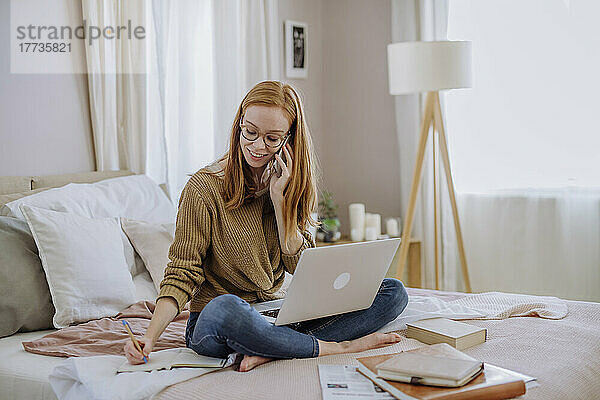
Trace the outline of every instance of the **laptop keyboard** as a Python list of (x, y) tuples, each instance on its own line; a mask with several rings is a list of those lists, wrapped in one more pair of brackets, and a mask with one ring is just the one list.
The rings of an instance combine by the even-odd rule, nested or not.
[(277, 317), (280, 310), (281, 309), (271, 309), (273, 310), (269, 310), (261, 311), (260, 314), (266, 316), (270, 317), (275, 318)]

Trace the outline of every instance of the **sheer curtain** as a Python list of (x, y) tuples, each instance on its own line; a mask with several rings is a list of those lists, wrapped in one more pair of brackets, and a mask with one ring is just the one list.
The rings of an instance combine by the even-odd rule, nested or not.
[(151, 91), (148, 98), (148, 124), (152, 139), (148, 152), (153, 155), (149, 165), (153, 174), (167, 182), (172, 199), (178, 199), (183, 188), (192, 173), (217, 158), (226, 150), (231, 126), (237, 107), (246, 91), (261, 80), (278, 78), (279, 64), (279, 48), (277, 24), (277, 0), (153, 0), (152, 21), (155, 32), (155, 44), (150, 54)]
[[(497, 0), (482, 2), (466, 0), (450, 0), (448, 34), (450, 40), (471, 40), (473, 44), (473, 89), (449, 92), (446, 101), (450, 147), (466, 249), (473, 289), (479, 291), (495, 290), (550, 295), (573, 299), (600, 301), (600, 175), (599, 162), (600, 137), (597, 127), (600, 57), (596, 49), (600, 48), (600, 27), (595, 20), (600, 11), (600, 3), (592, 1), (566, 2), (562, 0), (535, 1)], [(449, 236), (445, 242), (445, 268), (460, 271), (453, 238)]]
[(277, 0), (214, 0), (214, 74), (215, 84), (218, 89), (214, 96), (216, 137), (214, 145), (216, 156), (221, 155), (227, 148), (231, 126), (238, 106), (246, 92), (258, 82), (269, 79), (279, 80), (280, 60)]
[(261, 80), (279, 78), (279, 47), (277, 0), (111, 0), (83, 0), (83, 16), (90, 23), (115, 26), (127, 25), (128, 20), (146, 27), (146, 39), (133, 46), (131, 41), (112, 41), (87, 49), (88, 70), (98, 73), (89, 74), (90, 105), (98, 170), (129, 169), (136, 173), (145, 173), (158, 183), (166, 183), (171, 200), (176, 204), (188, 177), (226, 151), (232, 121), (237, 107), (248, 89)]
[(178, 201), (182, 189), (189, 178), (186, 174), (193, 173), (214, 158), (214, 138), (213, 103), (212, 98), (214, 91), (212, 59), (212, 33), (213, 27), (212, 2), (199, 0), (161, 0), (152, 2), (152, 8), (149, 20), (152, 28), (148, 61), (149, 71), (149, 89), (147, 103), (148, 134), (150, 138), (148, 150), (149, 158), (149, 175), (160, 181), (167, 182), (169, 193), (174, 202)]
[[(143, 41), (97, 39), (85, 46), (88, 78), (90, 112), (97, 171), (109, 170), (128, 169), (136, 173), (144, 173), (146, 169), (145, 101), (146, 94), (145, 57), (145, 47)], [(120, 2), (113, 0), (82, 0), (83, 19), (90, 25), (101, 26), (126, 26), (130, 19), (133, 26), (143, 25), (146, 13), (146, 2), (142, 0), (134, 0), (126, 2)]]

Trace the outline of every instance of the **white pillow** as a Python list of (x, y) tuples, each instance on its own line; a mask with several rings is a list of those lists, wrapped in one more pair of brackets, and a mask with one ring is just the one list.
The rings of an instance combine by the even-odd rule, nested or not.
[[(51, 189), (15, 200), (6, 204), (0, 208), (0, 215), (8, 216), (23, 219), (23, 215), (19, 209), (20, 205), (25, 204), (50, 210), (66, 212), (90, 218), (122, 217), (158, 223), (167, 223), (174, 222), (176, 218), (176, 211), (173, 205), (159, 186), (146, 175), (131, 175), (103, 180), (90, 184), (71, 184), (58, 188)], [(143, 272), (135, 262), (134, 251), (126, 236), (122, 233), (122, 238), (125, 255), (130, 273), (134, 275)]]
[(160, 284), (164, 276), (164, 270), (169, 261), (168, 255), (169, 249), (174, 239), (175, 227), (175, 223), (167, 224), (154, 224), (142, 221), (138, 221), (121, 218), (121, 225), (136, 251), (142, 259), (151, 277), (157, 291), (160, 291)]
[(62, 328), (72, 324), (115, 315), (135, 302), (135, 288), (125, 260), (121, 238), (119, 221), (115, 218), (91, 219), (73, 214), (53, 211), (23, 205), (19, 208), (28, 224), (37, 246), (55, 309), (53, 323), (56, 328)]
[(131, 175), (103, 180), (90, 184), (71, 184), (58, 188), (51, 189), (18, 199), (8, 203), (0, 210), (0, 215), (8, 216), (23, 219), (19, 206), (25, 204), (46, 209), (72, 213), (90, 218), (123, 217), (131, 219), (157, 223), (174, 223), (176, 218), (176, 209), (159, 186), (146, 175)]

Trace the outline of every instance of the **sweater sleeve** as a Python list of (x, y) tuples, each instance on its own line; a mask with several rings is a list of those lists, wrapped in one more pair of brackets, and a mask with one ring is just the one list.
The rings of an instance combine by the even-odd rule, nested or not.
[(163, 297), (173, 297), (178, 304), (178, 313), (182, 310), (191, 297), (195, 289), (200, 286), (205, 279), (202, 264), (210, 243), (210, 236), (211, 218), (206, 206), (197, 188), (188, 182), (182, 192), (179, 202), (174, 240), (169, 249), (169, 261), (164, 271), (164, 277), (160, 284), (160, 290), (157, 300)]
[(299, 260), (301, 253), (307, 248), (311, 248), (316, 247), (315, 242), (312, 236), (308, 230), (303, 232), (302, 231), (303, 242), (296, 254), (292, 255), (288, 255), (281, 252), (281, 258), (285, 267), (285, 270), (291, 274), (293, 274), (295, 270)]

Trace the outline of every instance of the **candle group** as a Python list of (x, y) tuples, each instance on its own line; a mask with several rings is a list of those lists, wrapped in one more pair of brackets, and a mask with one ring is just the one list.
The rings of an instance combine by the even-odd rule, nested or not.
[[(377, 240), (382, 233), (382, 229), (381, 215), (374, 213), (367, 213), (366, 210), (365, 204), (361, 203), (353, 203), (349, 205), (350, 229), (350, 236), (352, 241)], [(400, 225), (399, 218), (386, 218), (385, 223), (386, 233), (391, 237), (398, 237), (400, 234)]]

